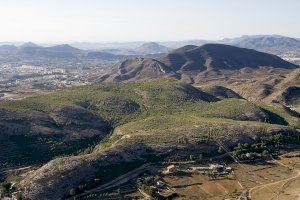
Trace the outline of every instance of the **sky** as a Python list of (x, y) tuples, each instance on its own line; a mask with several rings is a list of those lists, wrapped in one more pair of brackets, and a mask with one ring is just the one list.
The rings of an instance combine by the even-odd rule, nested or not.
[(270, 34), (276, 34), (300, 38), (300, 0), (0, 0), (0, 41), (26, 41), (54, 43), (67, 42), (99, 42), (152, 41), (168, 41), (198, 39), (218, 39), (235, 37), (243, 35)]

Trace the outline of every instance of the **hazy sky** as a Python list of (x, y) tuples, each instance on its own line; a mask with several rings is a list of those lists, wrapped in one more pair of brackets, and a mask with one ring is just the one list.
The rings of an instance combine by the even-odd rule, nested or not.
[(198, 39), (218, 39), (226, 37), (233, 37), (248, 34), (279, 34), (294, 37), (300, 37), (300, 0), (0, 0), (0, 41), (23, 41), (46, 42), (61, 42), (88, 41), (92, 42), (115, 41), (160, 41), (175, 40)]

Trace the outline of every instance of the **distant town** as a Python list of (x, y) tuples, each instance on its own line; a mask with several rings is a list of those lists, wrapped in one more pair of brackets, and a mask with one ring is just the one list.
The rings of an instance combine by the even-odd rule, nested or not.
[(106, 67), (110, 66), (114, 64), (113, 62), (104, 62), (102, 65), (82, 67), (69, 68), (65, 68), (57, 66), (49, 66), (39, 65), (41, 66), (18, 64), (0, 64), (0, 99), (17, 99), (49, 92), (49, 91), (61, 88), (75, 86), (85, 85), (90, 84), (91, 80), (94, 80), (96, 75), (100, 73)]

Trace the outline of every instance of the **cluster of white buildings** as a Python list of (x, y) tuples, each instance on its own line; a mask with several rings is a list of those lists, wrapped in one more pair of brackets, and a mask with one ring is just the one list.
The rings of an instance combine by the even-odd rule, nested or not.
[(65, 69), (53, 67), (49, 68), (50, 67), (36, 66), (27, 65), (23, 65), (19, 67), (16, 67), (15, 69), (15, 73), (34, 73), (43, 75), (58, 74), (65, 74)]
[(222, 175), (223, 174), (227, 174), (231, 172), (232, 172), (232, 168), (231, 167), (227, 167), (223, 165), (217, 164), (210, 164), (209, 166), (199, 167), (191, 167), (191, 170), (196, 171), (196, 170), (200, 172), (201, 173), (206, 174), (204, 173), (209, 173)]
[[(196, 171), (203, 174), (210, 174), (223, 175), (231, 173), (234, 170), (230, 167), (224, 166), (225, 165), (215, 164), (211, 164), (208, 166), (192, 166), (188, 167), (188, 171), (192, 171), (194, 172)], [(163, 174), (171, 174), (176, 173), (180, 171), (184, 171), (179, 167), (174, 165), (169, 165), (163, 172)]]

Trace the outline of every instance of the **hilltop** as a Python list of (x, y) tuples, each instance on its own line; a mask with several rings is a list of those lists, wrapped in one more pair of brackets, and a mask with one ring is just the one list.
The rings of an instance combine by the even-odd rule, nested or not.
[(63, 45), (58, 45), (50, 47), (45, 48), (50, 51), (63, 52), (70, 52), (72, 53), (81, 52), (82, 50), (75, 48), (67, 44), (61, 44)]
[(191, 71), (196, 70), (200, 71), (209, 70), (236, 70), (241, 69), (247, 67), (252, 68), (256, 68), (265, 66), (277, 68), (295, 68), (296, 66), (292, 64), (287, 62), (276, 56), (260, 52), (253, 50), (242, 48), (238, 48), (233, 46), (220, 44), (207, 44), (199, 47), (191, 46), (185, 47), (175, 50), (166, 56), (159, 59), (160, 60), (167, 65), (172, 66), (177, 70), (182, 70)]
[(160, 78), (168, 75), (172, 72), (172, 68), (169, 67), (163, 63), (157, 60), (149, 58), (133, 58), (135, 59), (126, 60), (116, 64), (112, 69), (107, 69), (110, 71), (109, 74), (106, 74), (98, 79), (98, 81), (102, 82), (103, 81), (108, 82), (112, 81), (113, 82), (118, 82), (132, 80), (148, 80), (152, 78)]
[(32, 42), (27, 42), (19, 46), (22, 48), (29, 47), (38, 47), (40, 46)]
[(171, 50), (169, 48), (154, 42), (148, 42), (150, 43), (145, 43), (140, 46), (134, 50), (139, 54), (154, 54), (163, 53), (167, 53)]

